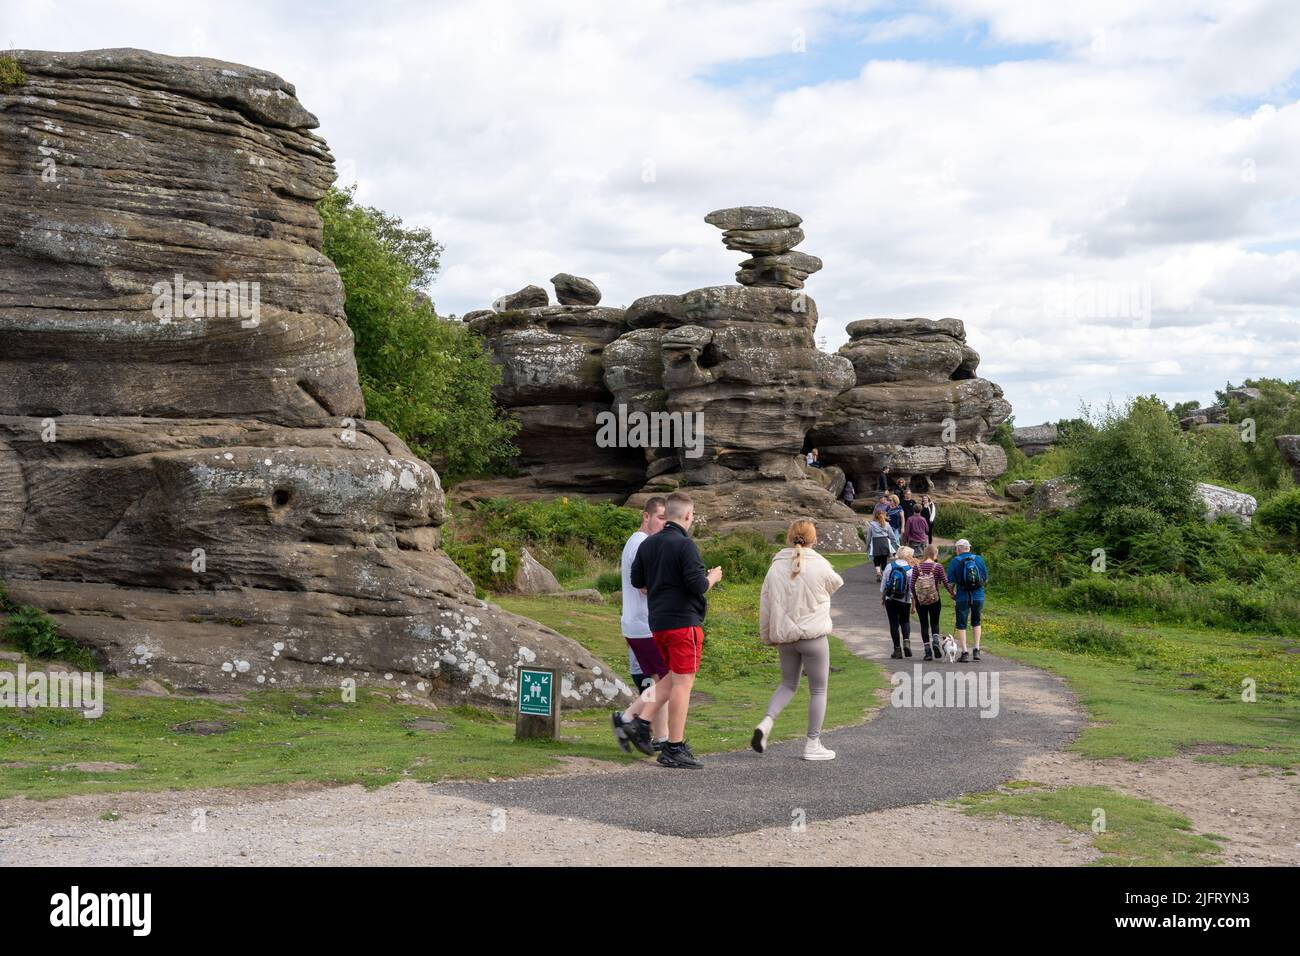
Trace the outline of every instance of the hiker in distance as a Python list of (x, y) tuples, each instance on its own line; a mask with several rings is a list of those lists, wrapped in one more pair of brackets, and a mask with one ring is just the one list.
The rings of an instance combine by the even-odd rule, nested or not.
[(774, 721), (797, 692), (802, 671), (807, 674), (810, 694), (807, 737), (802, 758), (812, 761), (833, 760), (836, 753), (822, 745), (820, 734), (825, 714), (830, 663), (828, 636), (831, 630), (830, 598), (845, 583), (826, 559), (814, 550), (816, 531), (812, 521), (798, 520), (791, 524), (786, 537), (789, 546), (776, 554), (763, 583), (760, 600), (759, 638), (778, 648), (782, 678), (768, 705), (765, 715), (752, 734), (751, 747), (764, 754)]
[(947, 577), (956, 589), (955, 606), (955, 635), (961, 647), (960, 663), (972, 660), (967, 650), (966, 632), (968, 620), (972, 630), (974, 643), (973, 660), (980, 661), (981, 620), (985, 597), (985, 586), (988, 580), (988, 569), (982, 557), (971, 552), (971, 543), (964, 538), (957, 541), (955, 545), (956, 554), (947, 565)]
[(658, 754), (657, 763), (668, 768), (701, 769), (704, 764), (693, 754), (684, 737), (691, 690), (700, 665), (704, 635), (701, 624), (707, 612), (707, 592), (722, 579), (722, 567), (705, 570), (699, 551), (689, 534), (693, 519), (693, 500), (685, 493), (677, 492), (667, 496), (663, 530), (640, 543), (630, 570), (631, 586), (645, 589), (648, 601), (648, 621), (656, 646), (668, 665), (668, 675), (655, 686), (656, 696), (665, 699), (668, 712), (668, 740)]
[(647, 597), (631, 582), (631, 567), (642, 542), (661, 531), (665, 523), (666, 502), (663, 497), (648, 498), (643, 507), (641, 526), (628, 538), (621, 556), (622, 598), (621, 630), (638, 670), (652, 682), (625, 711), (614, 711), (611, 717), (615, 738), (621, 748), (628, 753), (633, 745), (644, 754), (651, 755), (661, 749), (668, 735), (667, 712), (654, 686), (668, 675), (668, 667), (655, 642), (649, 625)]
[(888, 522), (886, 512), (882, 510), (876, 510), (868, 527), (868, 549), (874, 565), (877, 581), (881, 579), (886, 565), (901, 544), (893, 528)]

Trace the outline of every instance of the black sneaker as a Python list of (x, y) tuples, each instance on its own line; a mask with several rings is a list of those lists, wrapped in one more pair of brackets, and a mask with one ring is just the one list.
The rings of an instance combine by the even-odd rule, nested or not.
[(652, 755), (656, 752), (651, 737), (651, 723), (639, 717), (635, 717), (632, 721), (623, 723), (624, 731), (630, 743), (641, 753), (647, 755)]
[(667, 745), (666, 739), (662, 740), (653, 740), (652, 745), (655, 753), (661, 752)]
[(677, 769), (703, 769), (703, 763), (694, 756), (687, 744), (683, 743), (674, 745), (670, 743), (666, 744), (656, 760), (661, 766)]
[(973, 660), (977, 662), (981, 660), (980, 651), (978, 647), (973, 650)]
[(626, 730), (626, 725), (623, 719), (621, 711), (616, 711), (611, 714), (611, 722), (613, 731), (616, 741), (624, 752), (631, 752), (631, 747)]
[(970, 662), (970, 657), (968, 651), (963, 651), (958, 659), (958, 663)]

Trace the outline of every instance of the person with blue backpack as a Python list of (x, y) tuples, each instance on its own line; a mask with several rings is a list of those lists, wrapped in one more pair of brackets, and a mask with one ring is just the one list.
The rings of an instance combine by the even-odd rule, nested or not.
[(883, 604), (887, 612), (893, 649), (891, 659), (913, 657), (910, 645), (910, 621), (912, 602), (913, 549), (904, 546), (898, 549), (893, 559), (886, 566), (881, 578), (880, 588)]
[(947, 565), (947, 577), (956, 589), (955, 606), (955, 632), (962, 649), (958, 662), (967, 662), (972, 659), (967, 649), (966, 633), (968, 622), (973, 633), (973, 661), (980, 661), (981, 621), (985, 598), (985, 586), (988, 580), (988, 569), (982, 557), (971, 552), (971, 543), (966, 539), (960, 539), (955, 544), (955, 555)]

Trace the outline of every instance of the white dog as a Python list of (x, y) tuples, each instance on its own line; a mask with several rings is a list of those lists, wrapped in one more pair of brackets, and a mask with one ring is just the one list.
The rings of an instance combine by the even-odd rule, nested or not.
[(958, 646), (953, 636), (949, 634), (945, 634), (942, 639), (941, 646), (941, 656), (951, 663), (956, 661), (958, 654)]

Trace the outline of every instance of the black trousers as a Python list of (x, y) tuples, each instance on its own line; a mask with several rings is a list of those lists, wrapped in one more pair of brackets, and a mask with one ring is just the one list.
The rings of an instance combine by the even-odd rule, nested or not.
[(925, 641), (929, 641), (932, 635), (940, 634), (940, 625), (941, 599), (930, 605), (918, 604), (916, 606), (922, 638)]
[(889, 621), (891, 639), (896, 650), (901, 648), (900, 635), (902, 640), (910, 640), (910, 615), (911, 607), (908, 602), (885, 600), (885, 606)]

